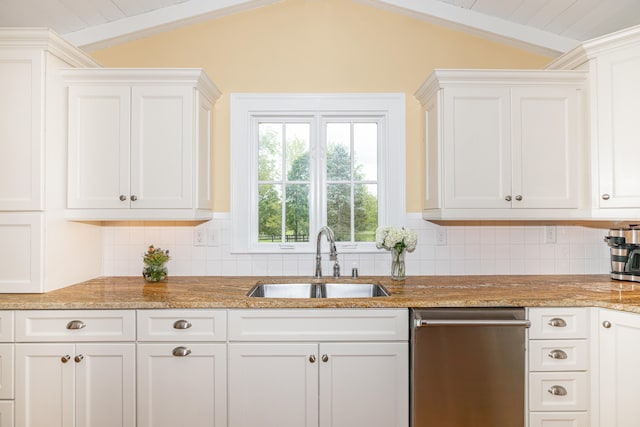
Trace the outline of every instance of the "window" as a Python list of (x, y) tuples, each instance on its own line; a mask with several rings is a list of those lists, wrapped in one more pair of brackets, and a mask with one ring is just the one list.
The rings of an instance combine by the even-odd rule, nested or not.
[(401, 225), (405, 216), (404, 94), (284, 94), (233, 94), (231, 98), (231, 138), (232, 178), (231, 189), (233, 240), (233, 252), (314, 252), (316, 231), (323, 225), (328, 225), (333, 229), (340, 252), (375, 251), (375, 230), (378, 225)]

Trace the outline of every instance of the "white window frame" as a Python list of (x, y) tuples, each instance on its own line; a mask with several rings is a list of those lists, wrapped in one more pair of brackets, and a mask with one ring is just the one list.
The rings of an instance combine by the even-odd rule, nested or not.
[[(257, 198), (252, 196), (257, 193), (257, 138), (253, 135), (254, 121), (260, 117), (288, 116), (295, 117), (314, 117), (319, 128), (323, 117), (377, 116), (381, 118), (379, 131), (380, 139), (378, 143), (378, 215), (379, 225), (403, 226), (406, 219), (405, 185), (406, 181), (405, 166), (405, 97), (404, 93), (344, 94), (267, 94), (237, 93), (230, 96), (231, 127), (230, 131), (231, 153), (231, 197), (232, 253), (315, 253), (316, 232), (326, 219), (320, 208), (320, 194), (310, 193), (310, 239), (309, 243), (285, 244), (264, 244), (252, 240), (257, 234)], [(377, 252), (374, 242), (337, 242), (338, 253), (362, 253)], [(325, 155), (312, 146), (311, 157)], [(319, 132), (317, 128), (312, 126), (312, 132)], [(312, 171), (312, 180), (317, 178)]]

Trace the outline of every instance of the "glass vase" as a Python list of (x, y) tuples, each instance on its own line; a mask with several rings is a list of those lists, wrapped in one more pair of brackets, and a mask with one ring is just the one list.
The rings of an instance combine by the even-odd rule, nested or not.
[(391, 261), (391, 279), (400, 281), (406, 279), (405, 255), (406, 251), (404, 249), (400, 250), (393, 248), (391, 251), (392, 260)]
[(142, 273), (144, 278), (148, 282), (159, 282), (165, 280), (167, 276), (167, 268), (163, 263), (162, 265), (149, 265), (145, 266)]

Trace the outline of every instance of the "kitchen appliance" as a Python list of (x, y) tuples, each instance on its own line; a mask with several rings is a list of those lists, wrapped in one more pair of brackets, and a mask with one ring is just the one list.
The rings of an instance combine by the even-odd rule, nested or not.
[(516, 427), (525, 425), (525, 332), (530, 323), (525, 317), (525, 310), (521, 308), (496, 309), (474, 308), (454, 309), (411, 309), (411, 427)]
[(610, 247), (611, 265), (611, 278), (618, 280), (622, 280), (640, 282), (640, 229), (635, 226), (629, 228), (609, 229), (609, 235), (604, 238)]

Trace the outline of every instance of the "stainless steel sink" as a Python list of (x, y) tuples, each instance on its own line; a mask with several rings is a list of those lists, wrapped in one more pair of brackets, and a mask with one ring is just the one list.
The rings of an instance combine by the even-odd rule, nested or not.
[(326, 283), (321, 285), (321, 298), (363, 298), (389, 296), (389, 293), (382, 285), (374, 283)]
[(390, 296), (390, 294), (382, 285), (375, 283), (258, 283), (248, 293), (248, 297), (271, 298), (365, 298)]

